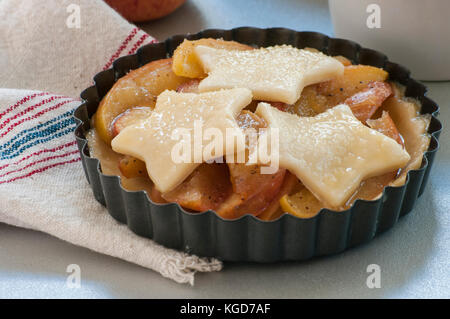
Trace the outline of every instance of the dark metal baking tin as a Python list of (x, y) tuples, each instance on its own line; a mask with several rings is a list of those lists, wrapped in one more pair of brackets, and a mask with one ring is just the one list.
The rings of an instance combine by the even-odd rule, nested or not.
[[(85, 172), (97, 201), (106, 206), (111, 216), (122, 223), (126, 223), (131, 230), (141, 236), (149, 238), (165, 246), (202, 256), (213, 256), (226, 261), (243, 261), (272, 262), (284, 260), (304, 260), (315, 256), (339, 253), (350, 247), (370, 241), (376, 235), (392, 227), (400, 217), (410, 212), (424, 189), (438, 146), (438, 139), (442, 126), (436, 117), (439, 109), (436, 103), (425, 96), (426, 87), (410, 77), (410, 72), (404, 67), (389, 61), (384, 54), (360, 46), (349, 40), (330, 38), (317, 32), (298, 32), (284, 28), (262, 29), (244, 27), (230, 30), (206, 30), (197, 34), (177, 35), (163, 42), (144, 46), (135, 54), (117, 59), (111, 69), (101, 72), (94, 77), (95, 85), (85, 90), (80, 96), (85, 102), (74, 112), (78, 126), (75, 132)], [(97, 109), (99, 102), (119, 78), (151, 61), (171, 56), (175, 48), (185, 39), (197, 39), (206, 37), (221, 38), (261, 47), (283, 44), (289, 44), (299, 48), (313, 47), (329, 55), (342, 55), (357, 63), (381, 67), (390, 73), (390, 79), (406, 85), (406, 95), (418, 99), (422, 104), (421, 113), (432, 114), (428, 132), (431, 136), (430, 146), (423, 156), (421, 168), (408, 172), (406, 184), (400, 187), (386, 187), (378, 201), (357, 200), (350, 209), (340, 212), (323, 209), (314, 218), (302, 219), (286, 214), (274, 221), (262, 221), (250, 215), (234, 220), (225, 220), (212, 211), (194, 214), (186, 211), (177, 204), (157, 204), (152, 202), (145, 191), (127, 191), (121, 186), (120, 177), (103, 175), (98, 159), (90, 157), (85, 134), (90, 128), (90, 119)]]

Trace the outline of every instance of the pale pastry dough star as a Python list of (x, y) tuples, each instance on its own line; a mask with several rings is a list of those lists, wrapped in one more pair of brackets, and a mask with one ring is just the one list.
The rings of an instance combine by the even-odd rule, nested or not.
[[(194, 135), (194, 122), (201, 121), (203, 131), (209, 128), (219, 129), (225, 139), (227, 129), (231, 129), (235, 134), (245, 138), (236, 121), (237, 114), (252, 101), (251, 91), (243, 88), (197, 94), (193, 93), (178, 93), (174, 91), (166, 91), (159, 95), (154, 111), (148, 119), (136, 125), (127, 127), (111, 141), (113, 150), (119, 153), (133, 156), (145, 162), (149, 176), (159, 191), (163, 193), (170, 191), (180, 184), (183, 180), (191, 174), (200, 163), (194, 161), (193, 157), (187, 162), (173, 161), (172, 151), (179, 140), (173, 139), (173, 133), (188, 129), (191, 135), (189, 145), (193, 155)], [(220, 157), (229, 154), (234, 154), (235, 150), (234, 145), (223, 142), (223, 149), (213, 149), (214, 158)], [(199, 145), (202, 149), (211, 142), (202, 140)], [(203, 162), (214, 159), (212, 158), (202, 158)]]
[(364, 125), (356, 119), (348, 105), (341, 104), (314, 117), (300, 117), (296, 115), (280, 111), (266, 103), (260, 103), (255, 113), (263, 118), (271, 129), (275, 128), (279, 129), (279, 166), (287, 169), (298, 177), (301, 181), (317, 198), (333, 207), (339, 207), (345, 203), (364, 179), (394, 171), (405, 166), (410, 158), (409, 154), (394, 140)]
[(344, 67), (339, 61), (320, 52), (313, 52), (309, 50), (302, 50), (286, 45), (243, 51), (231, 51), (198, 45), (195, 49), (195, 53), (208, 75), (199, 85), (200, 92), (211, 91), (223, 88), (243, 87), (252, 90), (254, 99), (267, 101), (284, 102), (292, 105), (298, 100), (305, 86), (329, 80), (343, 73)]

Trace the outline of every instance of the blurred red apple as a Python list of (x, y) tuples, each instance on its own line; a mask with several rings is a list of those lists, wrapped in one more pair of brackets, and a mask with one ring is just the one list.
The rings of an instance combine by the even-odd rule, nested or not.
[(106, 0), (104, 1), (117, 11), (125, 18), (130, 21), (135, 22), (142, 22), (151, 20), (163, 17), (171, 13), (183, 4), (187, 0)]

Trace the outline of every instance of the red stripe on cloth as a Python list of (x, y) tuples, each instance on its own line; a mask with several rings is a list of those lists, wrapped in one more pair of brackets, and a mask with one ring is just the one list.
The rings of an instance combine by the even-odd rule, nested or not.
[(76, 151), (74, 151), (59, 155), (56, 155), (48, 157), (42, 159), (28, 164), (22, 168), (16, 170), (10, 171), (1, 175), (0, 176), (1, 177), (2, 177), (15, 173), (22, 171), (37, 164), (49, 161), (55, 159), (62, 158), (75, 154), (79, 152), (77, 149)]
[(59, 166), (77, 162), (81, 161), (81, 158), (78, 158), (67, 161), (53, 164), (52, 164), (35, 170), (25, 175), (19, 176), (8, 180), (2, 181), (0, 181), (0, 184), (10, 183), (15, 181), (18, 180), (30, 177), (36, 174), (44, 172), (48, 170), (49, 169), (54, 168)]
[(50, 152), (52, 153), (77, 144), (77, 141), (75, 141), (50, 149), (44, 149), (26, 156), (16, 162), (12, 164), (7, 164), (3, 166), (0, 167), (0, 170), (4, 170), (3, 169), (8, 167), (11, 165), (17, 165), (26, 160), (34, 156), (37, 156), (41, 154)]
[(0, 129), (3, 129), (7, 124), (21, 116), (41, 106), (51, 102), (55, 100), (58, 100), (63, 98), (65, 97), (57, 96), (53, 96), (40, 102), (34, 105), (29, 107), (24, 110), (5, 120), (1, 123), (0, 124)]
[(105, 65), (102, 70), (106, 70), (110, 68), (113, 63), (121, 54), (126, 48), (127, 46), (130, 42), (136, 35), (139, 30), (138, 28), (134, 28), (124, 41), (122, 43), (118, 50), (113, 54), (109, 60)]
[[(129, 54), (127, 55), (134, 54), (145, 41), (147, 39), (150, 37), (148, 34), (143, 34), (145, 35), (142, 35), (140, 39), (139, 39), (128, 53)], [(156, 40), (152, 40), (150, 43), (156, 42)]]
[(1, 113), (0, 114), (0, 119), (5, 115), (10, 112), (12, 111), (21, 105), (35, 98), (35, 97), (39, 97), (47, 95), (50, 95), (50, 93), (44, 92), (40, 93), (37, 93), (30, 95), (27, 96), (18, 101), (13, 105), (9, 107), (4, 111)]
[[(73, 100), (69, 100), (57, 104), (53, 106), (43, 110), (33, 115), (26, 118), (22, 119), (19, 121), (14, 123), (10, 126), (4, 132), (0, 134), (0, 138), (4, 137), (7, 134), (13, 129), (19, 125), (27, 121), (37, 118), (50, 111), (57, 109), (62, 106), (71, 102), (73, 102)], [(0, 124), (0, 129), (3, 128), (3, 123), (1, 126)]]

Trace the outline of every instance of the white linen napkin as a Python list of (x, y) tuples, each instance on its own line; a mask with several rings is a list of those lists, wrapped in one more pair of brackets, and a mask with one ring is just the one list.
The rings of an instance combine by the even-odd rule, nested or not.
[(177, 282), (194, 284), (194, 272), (219, 271), (222, 267), (221, 262), (215, 259), (201, 258), (166, 248), (151, 241), (133, 234), (127, 227), (116, 222), (95, 199), (84, 175), (73, 132), (76, 125), (71, 115), (80, 102), (78, 96), (82, 90), (92, 84), (92, 77), (101, 70), (109, 68), (114, 60), (120, 56), (134, 53), (139, 47), (156, 40), (126, 21), (101, 0), (0, 0), (0, 218), (0, 222), (45, 232), (63, 240), (152, 269)]

